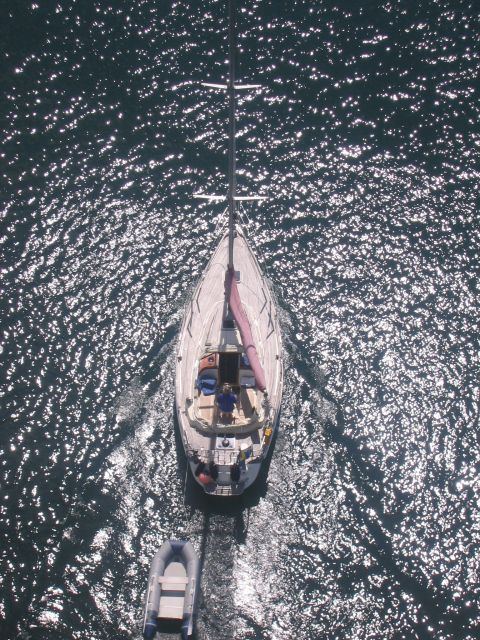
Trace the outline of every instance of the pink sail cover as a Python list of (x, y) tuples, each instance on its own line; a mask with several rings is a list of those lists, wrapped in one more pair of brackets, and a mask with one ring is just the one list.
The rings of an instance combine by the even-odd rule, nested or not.
[(226, 294), (230, 309), (240, 332), (243, 345), (251, 367), (254, 374), (257, 388), (262, 391), (266, 391), (266, 383), (264, 371), (262, 366), (255, 346), (249, 321), (242, 304), (237, 286), (234, 270), (230, 268), (227, 270), (226, 279)]

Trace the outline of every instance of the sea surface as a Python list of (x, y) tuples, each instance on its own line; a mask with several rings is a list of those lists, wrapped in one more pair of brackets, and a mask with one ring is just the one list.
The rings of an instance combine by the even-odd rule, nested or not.
[(178, 330), (186, 302), (218, 238), (216, 228), (224, 218), (223, 204), (194, 201), (191, 194), (226, 192), (227, 105), (223, 92), (202, 88), (201, 81), (226, 81), (227, 7), (221, 0), (11, 0), (0, 7), (0, 202), (1, 218), (0, 377), (0, 637), (4, 640), (132, 640), (141, 638), (143, 600), (151, 556), (167, 537), (191, 539), (203, 562), (197, 640), (472, 640), (480, 634), (479, 226), (480, 129), (480, 22), (477, 3), (459, 0), (387, 0), (351, 1), (239, 0), (239, 80), (264, 87), (238, 97), (238, 191), (269, 196), (262, 204), (246, 204), (241, 215), (278, 298), (283, 333), (286, 379), (279, 433), (268, 471), (239, 502), (207, 501), (189, 478), (174, 419), (174, 368)]

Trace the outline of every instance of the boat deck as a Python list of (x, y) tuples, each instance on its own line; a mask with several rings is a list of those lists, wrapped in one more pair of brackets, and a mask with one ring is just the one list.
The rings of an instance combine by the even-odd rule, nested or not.
[(262, 448), (261, 441), (263, 433), (261, 429), (256, 430), (248, 434), (228, 434), (229, 447), (222, 446), (223, 436), (220, 434), (210, 434), (202, 433), (192, 429), (189, 434), (189, 444), (192, 450), (197, 451), (200, 458), (207, 462), (212, 461), (219, 465), (230, 465), (237, 462), (241, 446), (252, 447), (253, 456), (260, 455)]
[(164, 575), (158, 578), (161, 588), (159, 604), (158, 618), (168, 620), (182, 620), (183, 614), (185, 595), (185, 591), (188, 580), (185, 568), (181, 562), (171, 562), (166, 568)]
[(255, 389), (242, 389), (237, 393), (238, 401), (238, 410), (236, 406), (230, 419), (224, 417), (220, 417), (218, 408), (216, 404), (216, 395), (210, 395), (206, 396), (199, 392), (195, 399), (195, 403), (198, 416), (203, 419), (209, 424), (219, 424), (223, 423), (227, 425), (248, 423), (254, 414), (254, 409), (258, 414), (257, 405), (257, 394)]
[[(241, 230), (237, 226), (235, 240), (236, 282), (245, 313), (249, 320), (252, 336), (265, 375), (268, 400), (255, 386), (255, 378), (250, 367), (244, 361), (245, 347), (242, 343), (237, 329), (226, 323), (225, 281), (228, 258), (228, 234), (223, 235), (186, 308), (179, 339), (176, 372), (176, 406), (181, 435), (185, 450), (195, 473), (195, 458), (207, 463), (212, 462), (225, 469), (218, 469), (221, 475), (214, 491), (210, 484), (204, 490), (225, 495), (240, 494), (251, 481), (252, 473), (241, 470), (241, 481), (236, 486), (230, 480), (230, 466), (238, 462), (240, 451), (247, 449), (247, 470), (255, 460), (265, 458), (270, 443), (264, 443), (264, 426), (275, 424), (280, 408), (283, 378), (283, 366), (281, 354), (281, 335), (273, 297), (268, 281), (264, 276)], [(229, 383), (239, 399), (239, 408), (234, 408), (233, 419), (220, 418), (215, 395), (200, 394), (196, 386), (201, 376), (220, 388), (223, 383)], [(219, 440), (226, 437), (232, 440), (232, 445), (223, 447)], [(233, 354), (238, 356), (237, 365), (233, 362)], [(224, 482), (231, 488), (220, 488)]]

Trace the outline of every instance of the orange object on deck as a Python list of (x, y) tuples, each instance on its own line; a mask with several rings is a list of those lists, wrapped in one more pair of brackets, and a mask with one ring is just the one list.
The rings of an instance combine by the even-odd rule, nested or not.
[(218, 353), (213, 353), (203, 357), (200, 361), (198, 371), (199, 375), (203, 370), (213, 368), (218, 368)]
[(213, 482), (213, 481), (210, 475), (204, 473), (200, 473), (198, 476), (198, 479), (202, 484), (207, 485)]

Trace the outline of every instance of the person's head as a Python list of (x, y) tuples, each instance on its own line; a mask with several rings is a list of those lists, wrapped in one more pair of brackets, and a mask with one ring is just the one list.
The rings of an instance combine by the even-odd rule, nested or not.
[(230, 384), (227, 384), (225, 383), (222, 388), (222, 392), (225, 393), (229, 393), (231, 392), (231, 388)]

